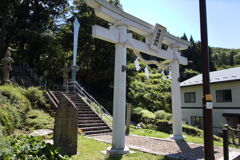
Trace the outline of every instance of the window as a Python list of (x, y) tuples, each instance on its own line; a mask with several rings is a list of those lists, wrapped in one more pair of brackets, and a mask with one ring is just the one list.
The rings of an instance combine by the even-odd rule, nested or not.
[(219, 102), (232, 102), (232, 97), (231, 90), (229, 89), (225, 90), (217, 90), (216, 93), (216, 101)]
[(195, 92), (186, 92), (185, 94), (184, 92), (184, 97), (185, 103), (195, 103), (196, 101), (196, 97)]
[(191, 125), (195, 127), (197, 127), (201, 129), (203, 128), (203, 118), (198, 116), (191, 116)]

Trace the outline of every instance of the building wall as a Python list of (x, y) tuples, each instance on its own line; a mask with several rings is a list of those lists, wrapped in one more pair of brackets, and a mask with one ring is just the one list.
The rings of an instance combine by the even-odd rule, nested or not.
[[(240, 115), (240, 81), (236, 81), (234, 82), (227, 82), (215, 84), (211, 84), (211, 94), (213, 98), (213, 125), (214, 133), (217, 134), (218, 130), (220, 130), (223, 124), (228, 123), (232, 124), (237, 121), (235, 117), (235, 121), (233, 118), (227, 120), (227, 118), (222, 116), (223, 113), (239, 113)], [(191, 124), (191, 116), (197, 116), (202, 117), (202, 85), (197, 85), (199, 86), (195, 86), (181, 87), (181, 92), (182, 114), (183, 120), (188, 122), (188, 124)], [(216, 90), (223, 90), (226, 89), (231, 89), (232, 95), (232, 102), (216, 102)], [(185, 103), (184, 100), (184, 93), (187, 92), (195, 92), (196, 96), (196, 103)]]

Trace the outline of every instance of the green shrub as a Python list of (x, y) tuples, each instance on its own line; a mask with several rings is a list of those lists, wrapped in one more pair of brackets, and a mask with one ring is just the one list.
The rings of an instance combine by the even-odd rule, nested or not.
[(154, 113), (151, 112), (145, 109), (144, 109), (141, 111), (142, 115), (141, 121), (145, 123), (153, 123), (155, 118), (155, 117)]
[[(148, 80), (144, 73), (137, 73), (132, 75), (132, 76), (128, 75), (128, 80), (129, 82), (127, 86), (128, 92), (127, 99), (128, 97), (128, 102), (132, 104), (134, 106), (140, 107), (148, 110), (152, 112), (155, 112), (159, 110), (164, 110), (168, 112), (171, 112), (171, 101), (170, 86), (171, 82), (169, 79), (163, 80), (163, 78), (162, 74), (156, 72), (158, 71), (152, 71), (150, 76)], [(132, 63), (128, 65), (128, 69), (130, 72), (135, 69), (134, 68), (134, 63), (133, 65)]]
[(142, 113), (141, 115), (142, 108), (138, 107), (137, 108), (133, 108), (132, 111), (131, 119), (136, 122), (140, 122), (141, 121)]
[[(13, 132), (15, 128), (19, 128), (23, 123), (23, 120), (18, 111), (17, 108), (11, 106), (7, 104), (0, 104), (0, 134), (4, 135), (8, 135), (12, 133), (14, 133)], [(0, 94), (0, 100), (2, 96)]]
[(138, 108), (134, 108), (132, 112), (132, 120), (134, 120), (136, 122), (151, 123), (153, 123), (155, 117), (154, 113), (151, 112), (145, 109), (139, 108), (141, 107), (136, 107)]
[(11, 85), (4, 85), (0, 87), (0, 129), (1, 134), (5, 135), (9, 135), (13, 133), (14, 129), (19, 128), (24, 124), (26, 117), (27, 112), (31, 109), (31, 105), (27, 98), (23, 95), (21, 93), (23, 89), (22, 88), (18, 88)]
[[(4, 86), (0, 86), (0, 94), (8, 99), (8, 103), (9, 102), (11, 106), (13, 106), (17, 108), (21, 115), (22, 116), (24, 117), (27, 112), (31, 109), (31, 105), (29, 101), (22, 93), (23, 89), (22, 88), (18, 88), (11, 85), (2, 85)], [(3, 103), (1, 99), (0, 102), (0, 104), (3, 104), (5, 101)]]
[(202, 136), (203, 135), (203, 131), (202, 130), (192, 126), (188, 125), (183, 125), (183, 132), (184, 132), (190, 135), (195, 136)]
[(164, 110), (161, 110), (157, 111), (153, 114), (155, 114), (155, 118), (158, 119), (162, 120), (166, 120), (170, 121), (172, 117), (172, 115), (171, 114), (164, 111)]
[(158, 131), (160, 131), (170, 134), (172, 133), (172, 122), (165, 120), (156, 120), (155, 122), (155, 126)]
[(30, 102), (33, 108), (38, 109), (36, 108), (42, 109), (48, 112), (49, 112), (50, 108), (51, 105), (48, 103), (46, 95), (44, 91), (39, 89), (38, 87), (29, 87), (28, 89), (23, 91), (23, 93)]
[(49, 114), (44, 112), (45, 111), (39, 110), (31, 110), (27, 115), (26, 125), (30, 128), (28, 128), (30, 131), (38, 129), (53, 129), (54, 122), (54, 118), (52, 118)]
[(70, 158), (66, 155), (59, 149), (50, 144), (46, 144), (41, 137), (34, 137), (23, 135), (19, 135), (21, 136), (16, 136), (1, 138), (0, 141), (0, 159), (7, 160), (51, 160), (49, 159), (56, 160), (69, 160)]

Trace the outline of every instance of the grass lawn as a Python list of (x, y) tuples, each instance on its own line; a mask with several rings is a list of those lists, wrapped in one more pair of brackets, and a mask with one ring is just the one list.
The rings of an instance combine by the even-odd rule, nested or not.
[[(149, 129), (135, 129), (135, 127), (131, 127), (130, 132), (130, 134), (144, 136), (146, 136), (160, 138), (169, 138), (170, 136), (171, 135), (163, 132), (162, 132)], [(187, 142), (195, 143), (199, 144), (203, 144), (204, 142), (203, 137), (192, 136), (190, 135), (184, 134), (185, 138), (184, 140)], [(214, 140), (214, 145), (217, 146), (223, 146), (222, 140), (221, 142), (215, 141)], [(240, 146), (232, 145), (229, 146), (235, 148), (240, 148)]]
[(72, 160), (142, 160), (140, 159), (149, 160), (172, 160), (168, 158), (167, 157), (154, 155), (138, 151), (134, 150), (135, 153), (123, 155), (122, 157), (111, 157), (102, 153), (101, 152), (101, 151), (105, 151), (111, 145), (106, 143), (97, 141), (96, 140), (87, 138), (83, 136), (79, 136), (78, 151), (78, 155), (72, 156)]

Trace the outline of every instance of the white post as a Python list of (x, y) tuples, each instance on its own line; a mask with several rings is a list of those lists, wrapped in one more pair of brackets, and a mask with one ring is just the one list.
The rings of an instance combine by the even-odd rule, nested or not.
[(79, 68), (76, 64), (77, 52), (78, 40), (78, 36), (80, 24), (77, 18), (75, 16), (74, 25), (74, 38), (73, 53), (73, 64), (71, 68), (72, 72), (72, 81), (76, 81), (76, 74), (79, 69)]
[(120, 155), (124, 154), (129, 153), (129, 149), (125, 147), (125, 121), (126, 101), (126, 44), (125, 46), (127, 35), (127, 28), (124, 26), (120, 26), (116, 28), (120, 29), (119, 30), (119, 41), (120, 42), (115, 45), (115, 61), (114, 82), (114, 94), (113, 115), (113, 124), (112, 143), (112, 147), (110, 147), (106, 152), (112, 155)]
[[(175, 59), (171, 64), (172, 79), (171, 86), (172, 104), (172, 111), (173, 129), (173, 134), (172, 138), (175, 139), (182, 139), (184, 138), (182, 134), (182, 118), (181, 105), (181, 101), (180, 84), (180, 80), (179, 67), (179, 63), (177, 59)], [(174, 50), (175, 57), (177, 57), (178, 54), (180, 54), (176, 48)]]
[(77, 18), (75, 16), (74, 25), (74, 38), (73, 53), (73, 66), (77, 65), (76, 64), (77, 52), (78, 40), (78, 36), (80, 24)]

